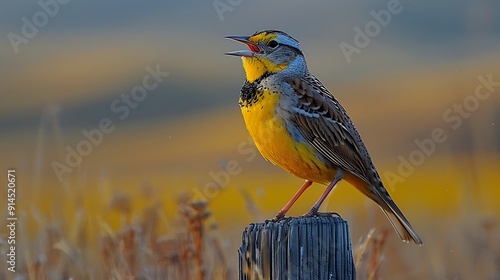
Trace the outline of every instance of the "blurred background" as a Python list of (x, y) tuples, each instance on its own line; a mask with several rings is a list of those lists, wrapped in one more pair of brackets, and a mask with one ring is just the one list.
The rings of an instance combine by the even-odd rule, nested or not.
[[(223, 39), (228, 35), (249, 35), (264, 29), (281, 29), (300, 41), (310, 69), (342, 103), (357, 126), (389, 191), (425, 241), (425, 247), (402, 244), (379, 209), (347, 183), (339, 184), (322, 210), (339, 212), (349, 223), (355, 249), (374, 227), (378, 233), (389, 229), (375, 275), (387, 279), (497, 279), (500, 275), (500, 51), (500, 3), (492, 0), (468, 1), (262, 1), (110, 1), (4, 1), (0, 10), (0, 162), (1, 178), (6, 178), (9, 167), (17, 170), (17, 262), (19, 274), (34, 278), (43, 277), (109, 278), (113, 275), (159, 278), (153, 260), (166, 267), (190, 258), (176, 244), (188, 244), (203, 257), (217, 251), (217, 257), (209, 262), (194, 260), (208, 279), (234, 279), (237, 268), (236, 254), (244, 226), (273, 217), (303, 182), (261, 158), (247, 133), (237, 103), (244, 75), (239, 58), (224, 56), (224, 52), (242, 49), (243, 45)], [(325, 188), (316, 184), (297, 203), (289, 214), (298, 216), (307, 211)], [(4, 264), (8, 231), (0, 226), (1, 259)], [(357, 272), (361, 279), (370, 277), (362, 263), (371, 257), (363, 256)], [(171, 279), (195, 275), (170, 267)], [(6, 191), (0, 192), (2, 215), (7, 218)], [(195, 237), (215, 241), (203, 247), (196, 247)], [(191, 232), (190, 240), (179, 239), (183, 232)], [(0, 278), (13, 279), (13, 274), (3, 273)], [(204, 231), (192, 230), (197, 221)], [(191, 204), (202, 200), (208, 204)], [(101, 258), (108, 259), (102, 267)]]

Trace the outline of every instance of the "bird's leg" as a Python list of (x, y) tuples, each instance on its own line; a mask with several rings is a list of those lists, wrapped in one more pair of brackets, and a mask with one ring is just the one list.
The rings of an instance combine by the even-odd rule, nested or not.
[(283, 218), (288, 211), (297, 200), (305, 191), (308, 187), (312, 185), (313, 182), (308, 180), (306, 180), (299, 190), (298, 190), (292, 198), (287, 203), (278, 213), (272, 221), (277, 221)]
[(328, 195), (337, 183), (343, 178), (344, 172), (339, 168), (336, 172), (335, 178), (333, 180), (328, 186), (321, 196), (318, 200), (309, 211), (305, 214), (303, 216), (307, 217), (314, 216), (318, 214), (318, 211), (321, 205), (324, 201)]

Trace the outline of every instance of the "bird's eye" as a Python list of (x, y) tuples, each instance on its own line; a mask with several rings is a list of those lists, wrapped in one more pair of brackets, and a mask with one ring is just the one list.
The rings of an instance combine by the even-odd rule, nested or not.
[(268, 44), (268, 46), (272, 48), (276, 48), (278, 46), (278, 42), (274, 40), (271, 40)]

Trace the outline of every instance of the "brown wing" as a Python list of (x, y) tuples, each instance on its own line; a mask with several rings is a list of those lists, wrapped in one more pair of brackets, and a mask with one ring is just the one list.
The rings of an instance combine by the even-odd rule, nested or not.
[(299, 97), (299, 103), (295, 109), (295, 120), (299, 129), (308, 142), (315, 148), (333, 165), (341, 168), (355, 175), (370, 184), (371, 183), (364, 163), (362, 157), (362, 153), (367, 152), (364, 146), (360, 147), (360, 137), (345, 111), (329, 91), (323, 86), (319, 80), (308, 73), (303, 79), (295, 79), (289, 83)]
[(353, 174), (367, 183), (367, 186), (356, 186), (359, 190), (377, 203), (386, 215), (400, 237), (406, 241), (412, 240), (417, 244), (422, 245), (423, 243), (406, 218), (394, 202), (384, 187), (367, 151), (355, 127), (344, 109), (335, 98), (321, 83), (318, 79), (308, 73), (304, 78), (291, 81), (291, 86), (299, 97), (299, 103), (295, 109), (295, 121), (300, 131), (310, 144), (318, 150), (333, 165), (341, 168)]

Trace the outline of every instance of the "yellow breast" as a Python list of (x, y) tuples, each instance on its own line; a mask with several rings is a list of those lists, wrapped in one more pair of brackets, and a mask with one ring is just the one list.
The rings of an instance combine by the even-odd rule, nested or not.
[(251, 104), (242, 107), (242, 113), (248, 130), (262, 156), (274, 164), (279, 166), (298, 177), (320, 183), (327, 184), (332, 180), (335, 174), (334, 170), (326, 166), (321, 159), (319, 159), (315, 150), (308, 143), (297, 141), (293, 138), (287, 129), (286, 122), (282, 117), (276, 114), (276, 107), (279, 106), (280, 96), (264, 89), (263, 93), (259, 91), (257, 100)]

